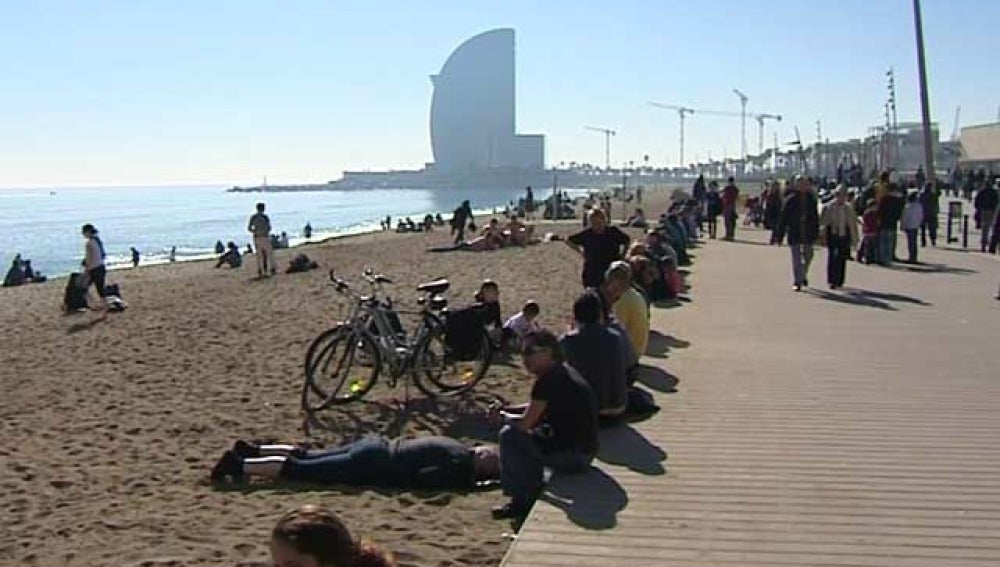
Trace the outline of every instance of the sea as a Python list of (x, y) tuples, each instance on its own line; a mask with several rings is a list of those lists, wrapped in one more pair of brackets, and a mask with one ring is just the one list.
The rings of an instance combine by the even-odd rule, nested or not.
[[(215, 257), (215, 242), (235, 242), (242, 251), (251, 240), (246, 225), (258, 202), (265, 202), (274, 233), (286, 232), (293, 247), (307, 242), (302, 233), (307, 222), (314, 228), (310, 242), (380, 230), (379, 221), (391, 215), (393, 223), (408, 216), (418, 223), (426, 213), (442, 213), (446, 219), (462, 200), (469, 199), (477, 215), (487, 215), (522, 196), (523, 190), (460, 190), (386, 189), (336, 191), (234, 193), (222, 186), (112, 187), (0, 189), (0, 258), (4, 273), (16, 253), (32, 261), (32, 267), (50, 277), (65, 275), (78, 269), (85, 249), (80, 227), (87, 222), (95, 225), (104, 244), (110, 269), (131, 266), (131, 246), (140, 251), (141, 265), (167, 263), (171, 247), (176, 247), (176, 261), (188, 261)], [(548, 197), (537, 193), (536, 198)]]

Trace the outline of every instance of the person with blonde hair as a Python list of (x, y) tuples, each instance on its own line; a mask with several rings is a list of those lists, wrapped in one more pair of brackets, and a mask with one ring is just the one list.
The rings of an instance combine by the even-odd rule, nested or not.
[(290, 511), (279, 519), (271, 533), (271, 554), (274, 567), (393, 567), (397, 565), (391, 554), (366, 541), (356, 540), (345, 525), (331, 510), (315, 505), (306, 505)]

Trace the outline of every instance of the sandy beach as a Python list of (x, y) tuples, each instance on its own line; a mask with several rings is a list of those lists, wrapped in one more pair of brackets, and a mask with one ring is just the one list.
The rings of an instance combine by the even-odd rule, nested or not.
[[(498, 490), (465, 494), (437, 494), (351, 489), (304, 489), (259, 485), (233, 490), (215, 489), (207, 481), (209, 469), (221, 453), (237, 438), (333, 444), (373, 432), (393, 436), (448, 435), (468, 441), (495, 441), (496, 432), (484, 419), (487, 404), (495, 394), (511, 400), (525, 399), (530, 385), (519, 365), (495, 364), (473, 393), (462, 399), (428, 400), (414, 387), (409, 388), (410, 405), (403, 408), (404, 384), (390, 390), (382, 379), (364, 402), (335, 408), (321, 414), (306, 435), (299, 403), (304, 352), (312, 339), (336, 320), (344, 303), (326, 284), (328, 268), (354, 280), (366, 265), (396, 279), (390, 293), (404, 306), (414, 307), (417, 283), (446, 275), (453, 283), (449, 293), (453, 306), (468, 303), (484, 277), (499, 282), (504, 316), (515, 313), (527, 298), (540, 302), (542, 325), (562, 332), (570, 321), (569, 307), (579, 289), (579, 256), (561, 242), (482, 253), (430, 254), (424, 249), (449, 241), (446, 230), (427, 234), (380, 233), (347, 238), (277, 253), (280, 263), (303, 251), (320, 264), (321, 270), (255, 281), (252, 257), (240, 270), (214, 269), (212, 262), (195, 262), (112, 272), (109, 280), (120, 285), (129, 310), (98, 323), (91, 314), (64, 316), (60, 311), (64, 281), (3, 290), (0, 329), (4, 399), (0, 412), (4, 442), (0, 454), (0, 554), (14, 565), (253, 565), (268, 561), (268, 534), (276, 518), (287, 509), (313, 501), (333, 508), (357, 532), (393, 550), (402, 565), (497, 565), (507, 547), (511, 524), (491, 519), (488, 508), (502, 499)], [(649, 192), (645, 204), (649, 213), (661, 211), (667, 192)], [(538, 232), (571, 233), (579, 222), (538, 225)]]

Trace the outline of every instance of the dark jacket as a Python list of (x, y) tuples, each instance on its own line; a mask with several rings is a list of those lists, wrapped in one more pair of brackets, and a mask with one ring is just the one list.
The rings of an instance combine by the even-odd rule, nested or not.
[(920, 200), (924, 213), (925, 222), (936, 219), (939, 213), (939, 193), (936, 189), (925, 187), (920, 194)]
[(996, 209), (1000, 200), (997, 192), (995, 188), (987, 186), (976, 193), (974, 204), (976, 211), (992, 211)]
[(905, 205), (904, 199), (895, 191), (889, 191), (883, 198), (879, 205), (880, 226), (886, 230), (894, 230), (897, 226), (902, 216), (903, 209)]
[(787, 197), (782, 208), (777, 231), (779, 239), (787, 237), (789, 244), (812, 244), (818, 239), (819, 229), (819, 223), (818, 204), (816, 196), (811, 192), (804, 194), (796, 190)]

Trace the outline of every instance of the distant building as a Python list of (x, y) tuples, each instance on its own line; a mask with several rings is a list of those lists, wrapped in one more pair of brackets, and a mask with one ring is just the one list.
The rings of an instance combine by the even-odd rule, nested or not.
[(520, 169), (538, 171), (544, 169), (544, 135), (517, 135), (516, 129), (515, 31), (511, 29), (495, 29), (475, 36), (461, 44), (449, 57), (438, 74), (431, 77), (434, 88), (430, 114), (430, 134), (435, 162), (433, 166), (439, 173), (463, 174), (495, 169)]
[(987, 167), (995, 170), (1000, 169), (1000, 122), (996, 123), (973, 126), (962, 128), (960, 133), (961, 155), (959, 162), (962, 168), (972, 168)]

